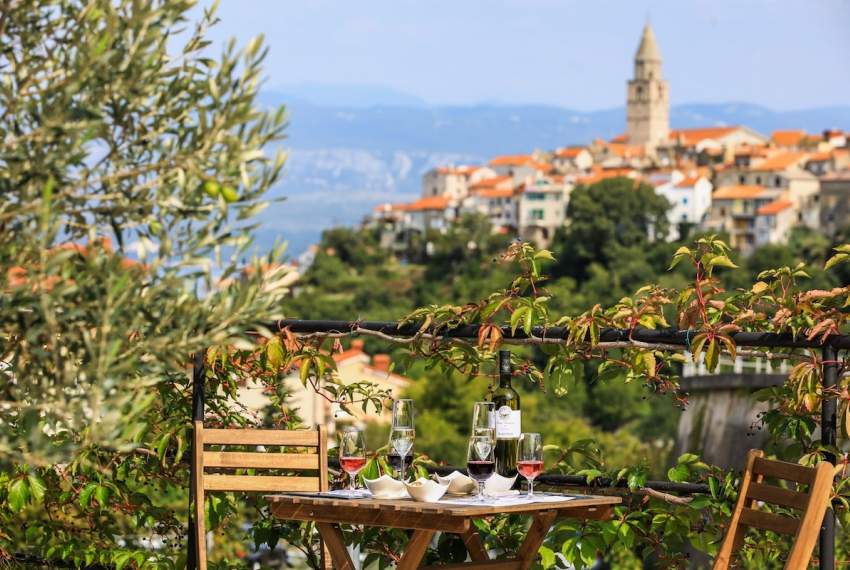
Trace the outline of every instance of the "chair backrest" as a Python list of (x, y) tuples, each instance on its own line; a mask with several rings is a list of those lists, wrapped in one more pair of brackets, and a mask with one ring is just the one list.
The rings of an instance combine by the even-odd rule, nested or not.
[[(818, 532), (831, 497), (834, 477), (834, 467), (825, 461), (812, 468), (792, 463), (764, 459), (764, 451), (752, 449), (748, 454), (747, 465), (743, 475), (738, 500), (734, 509), (728, 530), (714, 564), (714, 570), (724, 570), (728, 568), (734, 555), (743, 546), (744, 536), (749, 528), (771, 531), (796, 537), (785, 565), (785, 570), (803, 570), (808, 566), (818, 537)], [(766, 503), (800, 511), (801, 515), (797, 518), (755, 509), (759, 503)], [(806, 486), (805, 492), (767, 483), (764, 479), (775, 479)]]
[[(195, 500), (196, 543), (198, 547), (196, 559), (200, 570), (206, 570), (206, 549), (204, 513), (204, 496), (206, 491), (280, 492), (311, 491), (328, 491), (327, 446), (326, 428), (321, 426), (316, 430), (215, 429), (206, 429), (201, 421), (195, 421), (193, 438), (196, 469), (192, 483)], [(207, 473), (211, 469), (222, 471), (251, 469), (264, 470), (271, 469), (289, 471), (316, 471), (316, 476), (284, 475), (256, 475), (221, 473)], [(308, 453), (241, 451), (227, 451), (227, 446), (279, 446), (287, 448), (313, 448), (316, 450)], [(226, 446), (221, 450), (206, 450), (204, 446)]]

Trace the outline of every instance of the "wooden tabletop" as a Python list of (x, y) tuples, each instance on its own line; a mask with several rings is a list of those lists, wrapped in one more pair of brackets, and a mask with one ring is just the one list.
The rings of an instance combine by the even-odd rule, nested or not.
[(532, 515), (544, 511), (558, 512), (558, 517), (578, 516), (582, 518), (595, 518), (594, 513), (610, 513), (610, 507), (621, 503), (621, 498), (613, 496), (563, 495), (563, 500), (512, 504), (451, 504), (444, 501), (433, 503), (416, 502), (411, 499), (383, 500), (369, 498), (355, 499), (310, 496), (293, 494), (267, 495), (271, 505), (271, 511), (277, 518), (311, 521), (427, 529), (451, 531), (462, 531), (468, 529), (470, 519), (483, 518), (505, 513), (526, 514)]

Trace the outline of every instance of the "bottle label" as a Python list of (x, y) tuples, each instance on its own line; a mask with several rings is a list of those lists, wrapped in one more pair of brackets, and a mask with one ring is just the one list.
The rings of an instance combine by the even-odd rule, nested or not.
[(516, 439), (520, 437), (521, 433), (521, 410), (513, 410), (506, 405), (499, 408), (495, 413), (496, 419), (495, 425), (496, 429), (496, 435), (497, 439)]

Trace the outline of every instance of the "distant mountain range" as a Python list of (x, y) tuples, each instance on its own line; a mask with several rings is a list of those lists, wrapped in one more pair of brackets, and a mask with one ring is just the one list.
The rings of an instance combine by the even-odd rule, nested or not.
[[(289, 92), (263, 92), (261, 102), (268, 107), (287, 104), (290, 124), (284, 146), (290, 152), (283, 181), (271, 192), (274, 198), (286, 197), (285, 201), (273, 203), (262, 215), (262, 226), (257, 234), (259, 245), (264, 248), (278, 239), (288, 241), (290, 254), (296, 255), (319, 238), (321, 230), (336, 225), (357, 223), (379, 202), (412, 200), (418, 193), (421, 174), (435, 165), (484, 162), (494, 155), (527, 152), (589, 142), (596, 138), (609, 139), (625, 130), (625, 108), (585, 112), (551, 106), (493, 104), (469, 106), (430, 106), (412, 96), (368, 88), (338, 89), (308, 85)], [(850, 129), (850, 105), (791, 111), (776, 111), (750, 103), (682, 104), (671, 108), (671, 127), (678, 128), (743, 124), (767, 135), (775, 129), (805, 129), (813, 134), (827, 128)], [(354, 101), (342, 106), (340, 100)]]

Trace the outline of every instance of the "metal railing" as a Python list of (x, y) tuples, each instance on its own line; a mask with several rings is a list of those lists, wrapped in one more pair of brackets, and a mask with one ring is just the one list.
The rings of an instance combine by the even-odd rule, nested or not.
[[(808, 339), (804, 336), (785, 333), (755, 332), (739, 332), (731, 335), (737, 346), (765, 348), (808, 348), (821, 350), (823, 363), (823, 387), (826, 393), (838, 383), (838, 350), (850, 349), (850, 335), (833, 335), (826, 339)], [(287, 329), (295, 333), (347, 333), (355, 335), (359, 331), (368, 331), (394, 337), (412, 337), (420, 333), (420, 324), (385, 321), (359, 321), (286, 319), (266, 324), (273, 331)], [(689, 348), (691, 340), (697, 335), (696, 331), (672, 329), (608, 329), (600, 330), (599, 342), (623, 342), (636, 341), (644, 343)], [(821, 526), (819, 544), (820, 570), (835, 570), (835, 517), (832, 510), (828, 510)], [(835, 446), (837, 433), (837, 400), (835, 396), (822, 398), (821, 417), (821, 443), (825, 446)], [(204, 353), (195, 355), (193, 371), (192, 420), (204, 420), (204, 392), (205, 362)], [(534, 327), (530, 336), (521, 330), (512, 331), (506, 326), (501, 328), (504, 340), (537, 338), (555, 342), (568, 338), (569, 330), (564, 327)], [(449, 329), (430, 327), (426, 332), (437, 337), (477, 340), (480, 325), (469, 324)], [(189, 496), (189, 532), (187, 568), (196, 569), (196, 551), (192, 503), (194, 499), (190, 485)], [(672, 485), (695, 485), (690, 492), (705, 492), (704, 486), (689, 483), (677, 484), (661, 481), (648, 481), (646, 487), (661, 491), (673, 491)], [(553, 483), (579, 485), (582, 477), (557, 474), (543, 474), (540, 482), (548, 480)], [(196, 468), (193, 454), (189, 472), (191, 479)], [(837, 459), (834, 455), (828, 453), (826, 459), (834, 464)], [(618, 482), (608, 482), (618, 486)]]

